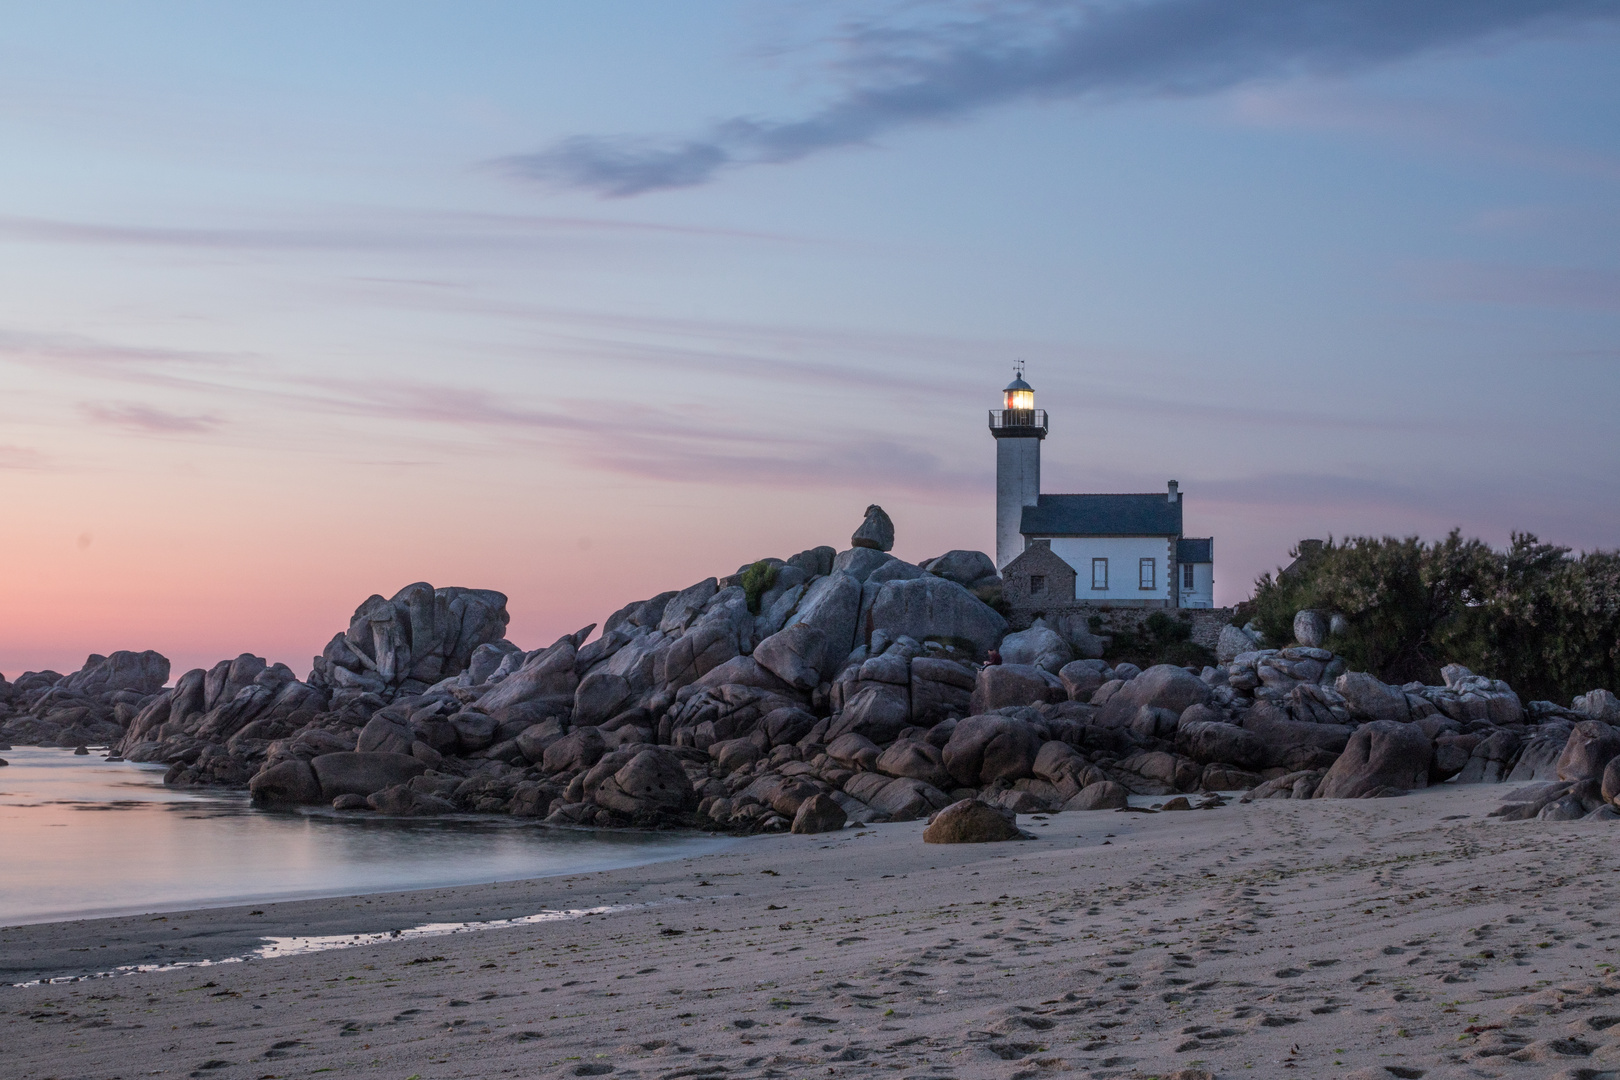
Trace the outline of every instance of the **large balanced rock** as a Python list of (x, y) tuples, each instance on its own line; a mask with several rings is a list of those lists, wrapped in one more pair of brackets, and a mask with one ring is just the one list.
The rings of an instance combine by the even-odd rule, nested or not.
[(1351, 735), (1343, 752), (1323, 777), (1314, 794), (1314, 798), (1357, 798), (1420, 789), (1428, 785), (1432, 752), (1432, 743), (1416, 725), (1387, 721), (1374, 721), (1358, 729)]
[(976, 843), (1020, 840), (1022, 836), (1017, 827), (1015, 814), (976, 800), (961, 800), (939, 811), (929, 822), (923, 833), (924, 843)]
[(889, 552), (894, 546), (894, 529), (892, 521), (881, 506), (874, 504), (867, 507), (863, 522), (853, 535), (851, 541), (853, 547), (874, 549), (881, 552)]
[(998, 780), (1015, 780), (1032, 776), (1035, 762), (1044, 741), (1030, 724), (1019, 718), (993, 714), (968, 717), (955, 726), (942, 752), (943, 763), (952, 777), (963, 786), (980, 787)]
[(349, 751), (320, 755), (309, 763), (320, 786), (322, 801), (329, 801), (345, 794), (368, 796), (382, 789), (405, 783), (426, 771), (426, 766), (414, 757), (395, 753), (366, 753)]

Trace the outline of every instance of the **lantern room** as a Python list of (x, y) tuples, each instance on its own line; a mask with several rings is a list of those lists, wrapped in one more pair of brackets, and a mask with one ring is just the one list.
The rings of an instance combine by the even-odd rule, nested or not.
[(1018, 373), (1004, 391), (1004, 408), (1009, 411), (1025, 411), (1034, 409), (1034, 390)]

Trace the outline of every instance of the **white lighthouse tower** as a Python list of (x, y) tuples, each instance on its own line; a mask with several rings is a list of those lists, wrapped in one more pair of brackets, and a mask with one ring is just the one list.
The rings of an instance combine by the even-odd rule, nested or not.
[(1040, 495), (1040, 465), (1041, 443), (1047, 433), (1047, 417), (1045, 411), (1034, 409), (1034, 389), (1024, 380), (1021, 363), (1011, 383), (1005, 388), (1003, 408), (989, 411), (989, 427), (997, 445), (997, 464), (996, 565), (999, 572), (1024, 551), (1024, 540), (1021, 525), (1024, 508), (1037, 505)]

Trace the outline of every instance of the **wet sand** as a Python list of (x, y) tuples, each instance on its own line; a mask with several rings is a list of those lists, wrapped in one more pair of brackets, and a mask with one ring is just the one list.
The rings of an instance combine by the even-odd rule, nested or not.
[(718, 854), (618, 871), (528, 882), (0, 929), (0, 966), (9, 982), (129, 964), (237, 956), (272, 936), (385, 932), (420, 923), (503, 918), (611, 906), (611, 912), (531, 925), (198, 968), (0, 990), (0, 1037), (7, 1077), (304, 1077), (318, 1072), (398, 1078), (601, 1075), (678, 1078), (874, 1075), (1032, 1078), (1050, 1076), (1620, 1077), (1620, 1013), (1612, 824), (1487, 821), (1505, 787), (1478, 785), (1376, 801), (1278, 801), (1157, 815), (1103, 812), (1020, 819), (1035, 841), (950, 847), (922, 845), (920, 821), (813, 837), (756, 837)]

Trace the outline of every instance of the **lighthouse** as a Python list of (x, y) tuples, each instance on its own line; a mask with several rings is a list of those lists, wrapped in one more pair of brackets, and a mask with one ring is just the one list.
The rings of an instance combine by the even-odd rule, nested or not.
[(1005, 388), (1002, 408), (989, 411), (989, 428), (997, 447), (996, 528), (996, 565), (999, 572), (1022, 553), (1025, 545), (1022, 526), (1024, 508), (1038, 505), (1040, 494), (1040, 466), (1041, 444), (1047, 433), (1047, 413), (1035, 408), (1034, 390), (1022, 377), (1021, 364), (1012, 382)]

